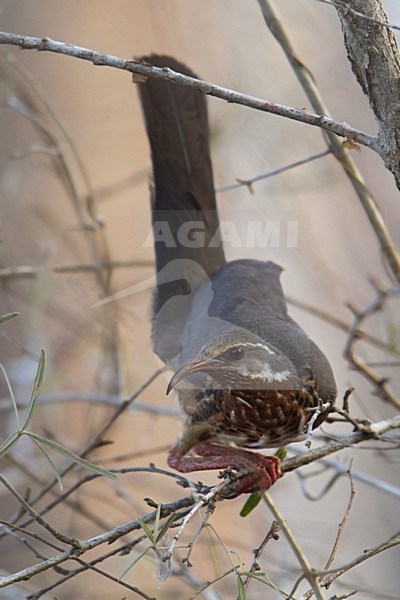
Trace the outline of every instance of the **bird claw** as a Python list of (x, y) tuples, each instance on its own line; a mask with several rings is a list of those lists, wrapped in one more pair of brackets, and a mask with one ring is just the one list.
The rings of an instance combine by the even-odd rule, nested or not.
[(220, 446), (209, 443), (200, 443), (192, 449), (199, 456), (181, 456), (173, 452), (169, 453), (168, 460), (169, 466), (181, 472), (189, 472), (199, 470), (224, 469), (219, 475), (228, 478), (227, 485), (220, 490), (219, 497), (229, 499), (234, 498), (244, 493), (250, 493), (260, 490), (266, 490), (274, 484), (283, 474), (280, 469), (280, 460), (274, 456), (265, 456), (257, 453), (235, 448)]

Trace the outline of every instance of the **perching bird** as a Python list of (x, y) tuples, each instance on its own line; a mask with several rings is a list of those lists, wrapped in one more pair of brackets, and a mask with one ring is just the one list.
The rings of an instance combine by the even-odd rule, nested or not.
[[(139, 86), (139, 93), (151, 150), (153, 169), (152, 196), (152, 216), (155, 245), (157, 281), (153, 304), (153, 347), (158, 356), (175, 371), (167, 390), (177, 387), (185, 419), (182, 435), (168, 455), (168, 464), (180, 472), (230, 468), (238, 472), (237, 480), (229, 484), (228, 497), (269, 488), (281, 475), (278, 458), (242, 449), (278, 447), (305, 438), (307, 432), (321, 424), (329, 413), (336, 396), (336, 386), (330, 365), (323, 353), (288, 314), (280, 280), (281, 268), (274, 263), (255, 260), (240, 260), (226, 262), (220, 235), (209, 146), (207, 110), (205, 96), (195, 89), (174, 84), (155, 78), (150, 78)], [(141, 61), (196, 77), (187, 67), (170, 57), (151, 55)]]

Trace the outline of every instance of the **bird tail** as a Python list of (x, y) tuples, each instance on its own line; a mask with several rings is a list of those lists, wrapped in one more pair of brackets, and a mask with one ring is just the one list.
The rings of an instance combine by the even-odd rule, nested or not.
[[(178, 85), (154, 78), (148, 78), (147, 82), (139, 85), (139, 95), (150, 145), (153, 169), (152, 194), (152, 216), (157, 272), (157, 289), (154, 296), (153, 311), (154, 318), (174, 299), (173, 315), (168, 313), (168, 318), (175, 321), (174, 335), (178, 336), (187, 318), (194, 292), (202, 282), (226, 262), (220, 234), (209, 145), (207, 110), (205, 96), (195, 89)], [(197, 76), (183, 64), (170, 57), (151, 55), (140, 59), (155, 66), (169, 68), (192, 77)]]

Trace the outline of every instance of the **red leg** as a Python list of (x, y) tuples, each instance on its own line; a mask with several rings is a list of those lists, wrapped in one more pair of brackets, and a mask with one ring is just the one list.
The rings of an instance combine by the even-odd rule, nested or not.
[(273, 456), (266, 456), (256, 453), (236, 448), (221, 446), (209, 443), (200, 443), (191, 450), (198, 456), (181, 456), (175, 452), (171, 452), (167, 459), (168, 465), (178, 471), (186, 473), (194, 471), (231, 468), (237, 471), (237, 480), (230, 483), (224, 491), (222, 496), (232, 498), (244, 493), (248, 493), (258, 490), (266, 490), (279, 478), (283, 475), (280, 469), (280, 462), (278, 458)]

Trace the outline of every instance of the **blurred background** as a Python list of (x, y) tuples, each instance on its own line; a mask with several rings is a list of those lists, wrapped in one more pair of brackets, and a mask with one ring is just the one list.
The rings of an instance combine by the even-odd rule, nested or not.
[[(0, 158), (1, 237), (0, 256), (0, 314), (17, 311), (21, 314), (0, 327), (0, 355), (18, 403), (23, 406), (29, 399), (41, 347), (47, 354), (46, 379), (31, 429), (79, 453), (94, 439), (120, 402), (133, 394), (161, 366), (152, 351), (149, 319), (151, 296), (149, 289), (95, 309), (94, 303), (120, 290), (147, 280), (154, 274), (148, 190), (149, 152), (135, 87), (129, 74), (61, 55), (1, 47)], [(137, 0), (1, 1), (1, 30), (67, 42), (129, 59), (151, 52), (169, 54), (184, 62), (205, 80), (277, 103), (312, 110), (282, 52), (266, 26), (257, 2), (238, 0)], [(250, 257), (274, 261), (283, 266), (282, 284), (289, 298), (316, 307), (349, 325), (353, 319), (346, 302), (363, 308), (375, 297), (370, 277), (392, 284), (373, 231), (340, 165), (330, 155), (254, 184), (252, 193), (245, 187), (217, 193), (221, 219), (235, 221), (240, 232), (251, 221), (278, 222), (278, 235), (265, 247), (247, 247), (245, 241), (225, 241), (228, 259)], [(216, 189), (301, 160), (326, 149), (321, 130), (209, 97), (211, 140)], [(276, 4), (295, 49), (312, 73), (334, 119), (376, 135), (377, 125), (348, 63), (339, 22), (334, 8), (315, 0), (281, 0)], [(85, 539), (148, 512), (145, 496), (166, 503), (184, 495), (173, 479), (146, 473), (126, 475), (116, 483), (105, 480), (88, 483), (49, 513), (47, 518), (65, 533)], [(89, 458), (108, 467), (156, 464), (164, 469), (167, 450), (180, 432), (177, 401), (164, 395), (169, 373), (164, 373), (152, 382), (103, 437), (111, 444), (90, 453)], [(308, 498), (296, 473), (286, 476), (271, 492), (313, 566), (324, 568), (349, 498), (349, 479), (343, 476), (316, 502)], [(191, 556), (192, 570), (175, 563), (175, 573), (161, 585), (153, 562), (143, 557), (124, 578), (160, 600), (190, 598), (203, 583), (230, 568), (218, 537), (202, 533)], [(343, 564), (397, 532), (399, 517), (398, 497), (355, 479), (356, 496), (334, 564)], [(362, 377), (350, 370), (342, 355), (347, 334), (310, 311), (290, 305), (291, 314), (326, 353), (333, 366), (341, 399), (348, 386), (356, 387), (351, 404), (354, 416), (376, 420), (392, 417), (394, 410), (375, 396)], [(261, 504), (246, 520), (239, 517), (243, 497), (218, 506), (211, 520), (227, 550), (237, 553), (246, 566), (271, 525), (272, 515)], [(399, 551), (393, 548), (347, 574), (331, 589), (338, 595), (357, 589), (357, 598), (397, 598)], [(351, 153), (384, 215), (395, 243), (400, 243), (399, 196), (392, 177), (374, 152), (362, 148)], [(24, 497), (32, 497), (54, 477), (42, 453), (24, 438), (3, 463), (3, 472)], [(399, 482), (399, 464), (394, 452), (368, 448), (344, 451), (335, 460), (363, 473), (394, 485)], [(289, 593), (300, 569), (282, 535), (264, 554), (259, 564), (275, 584)], [(86, 572), (42, 597), (121, 598), (126, 591), (100, 575)], [(399, 348), (399, 307), (392, 301), (368, 323), (367, 330), (395, 350)], [(9, 536), (1, 539), (0, 574), (14, 572), (39, 560), (18, 538)], [(24, 598), (63, 577), (49, 570), (29, 582), (9, 589), (2, 598)], [(0, 434), (3, 439), (17, 428), (5, 379), (0, 382)], [(205, 592), (205, 598), (236, 598), (236, 580), (228, 575)], [(7, 490), (0, 488), (1, 519), (12, 520), (19, 506)], [(384, 361), (388, 354), (365, 342), (356, 347), (364, 361)], [(102, 566), (117, 578), (134, 555), (114, 557)], [(325, 472), (307, 481), (307, 489), (318, 496), (335, 472)], [(281, 595), (252, 580), (247, 598), (277, 598)], [(385, 0), (390, 22), (400, 22), (400, 9), (396, 0)], [(399, 366), (379, 369), (399, 391)], [(34, 505), (44, 509), (58, 492), (56, 486)], [(348, 426), (324, 426), (327, 436), (352, 431)], [(201, 480), (212, 485), (217, 479), (216, 473), (204, 473)], [(198, 519), (183, 537), (188, 542), (200, 523)], [(67, 487), (77, 478), (75, 470), (64, 478)], [(51, 455), (61, 470), (67, 459)]]

